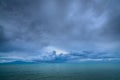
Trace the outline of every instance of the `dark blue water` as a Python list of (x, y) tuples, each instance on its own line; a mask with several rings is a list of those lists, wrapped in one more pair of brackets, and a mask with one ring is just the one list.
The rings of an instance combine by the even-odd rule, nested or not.
[(120, 63), (113, 63), (115, 62), (109, 63), (111, 62), (105, 63), (101, 62), (100, 64), (100, 62), (96, 63), (91, 63), (87, 62), (89, 63), (50, 63), (34, 64), (0, 64), (0, 80), (120, 80)]

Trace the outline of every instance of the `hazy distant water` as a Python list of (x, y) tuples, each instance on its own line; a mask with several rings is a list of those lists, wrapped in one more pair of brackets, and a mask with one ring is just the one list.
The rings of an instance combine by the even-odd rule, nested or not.
[(53, 63), (31, 64), (0, 64), (0, 80), (120, 80), (120, 63), (112, 63), (114, 62), (110, 63), (111, 62), (107, 63)]

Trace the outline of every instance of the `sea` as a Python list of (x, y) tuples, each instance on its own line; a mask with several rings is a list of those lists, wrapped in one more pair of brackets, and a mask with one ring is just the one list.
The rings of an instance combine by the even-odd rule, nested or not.
[(15, 63), (16, 64), (0, 64), (0, 80), (120, 80), (120, 63), (118, 62), (81, 62), (77, 63), (32, 63), (28, 64), (30, 63), (19, 64)]

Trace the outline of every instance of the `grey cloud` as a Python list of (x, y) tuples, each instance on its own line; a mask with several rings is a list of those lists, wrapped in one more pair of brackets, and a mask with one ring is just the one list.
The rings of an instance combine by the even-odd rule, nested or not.
[(94, 51), (98, 50), (98, 52), (103, 50), (107, 52), (107, 51), (111, 50), (111, 51), (119, 49), (119, 43), (120, 45), (119, 38), (120, 33), (119, 22), (119, 16), (120, 16), (118, 0), (115, 1), (109, 0), (104, 1), (102, 0), (101, 1), (95, 0), (50, 0), (52, 1), (46, 0), (35, 0), (37, 1), (29, 0), (25, 0), (27, 1), (21, 0), (0, 0), (0, 25), (1, 23), (0, 32), (0, 45), (3, 44), (0, 48), (1, 52), (5, 52), (6, 47), (10, 53), (10, 51), (25, 51), (27, 55), (28, 54), (35, 54), (33, 53), (27, 53), (31, 51), (38, 53), (37, 51), (42, 49), (47, 46), (52, 46), (69, 51), (90, 50)]
[(108, 38), (108, 39), (112, 41), (116, 41), (119, 42), (120, 40), (120, 15), (113, 14), (116, 16), (114, 17), (112, 17), (105, 26), (103, 30), (103, 33), (101, 33), (105, 35), (104, 36)]
[(4, 33), (4, 30), (2, 26), (0, 24), (0, 43), (4, 43), (6, 40)]
[[(29, 11), (30, 11), (26, 4), (25, 7), (24, 7), (25, 2), (26, 3), (31, 3), (34, 1), (25, 1), (27, 2), (21, 1), (16, 1), (12, 0), (14, 1), (8, 1), (6, 4), (8, 7), (8, 9), (9, 9), (9, 6), (17, 10), (12, 11), (12, 10), (7, 10), (7, 12), (11, 13), (12, 15), (7, 14), (8, 16), (12, 16), (9, 18), (13, 20), (13, 25), (9, 25), (14, 29), (10, 32), (14, 32), (12, 36), (13, 36), (13, 38), (28, 40), (40, 40), (40, 41), (44, 40), (49, 39), (48, 43), (49, 41), (52, 45), (54, 41), (54, 40), (58, 40), (58, 44), (60, 42), (59, 39), (66, 42), (67, 42), (69, 39), (71, 44), (71, 42), (75, 42), (76, 44), (76, 40), (79, 44), (79, 41), (87, 41), (94, 40), (95, 37), (93, 37), (98, 35), (92, 35), (94, 34), (92, 30), (88, 29), (94, 25), (93, 20), (92, 22), (90, 18), (94, 17), (97, 19), (97, 15), (96, 18), (94, 15), (98, 14), (94, 11), (98, 11), (94, 8), (100, 3), (95, 2), (94, 0), (92, 1), (84, 0), (86, 1), (80, 1), (78, 0), (74, 1), (72, 0), (68, 2), (68, 1), (47, 1), (41, 1), (38, 3), (48, 4), (46, 5), (34, 6), (31, 7), (31, 6), (32, 5), (28, 6), (34, 10), (30, 13)], [(29, 16), (31, 19), (26, 18), (26, 12), (29, 12)], [(23, 7), (25, 8), (20, 10), (16, 8), (20, 8)], [(17, 17), (15, 14), (17, 11)], [(35, 8), (37, 7), (38, 9), (36, 10)], [(14, 28), (14, 22), (15, 23), (15, 27)], [(52, 39), (53, 41), (53, 42), (50, 42)], [(5, 4), (5, 1), (3, 1), (4, 3)], [(100, 14), (102, 14), (105, 12), (101, 11), (104, 12)], [(99, 12), (98, 12), (99, 14), (101, 13)], [(8, 18), (7, 18), (8, 20), (10, 19)], [(65, 33), (65, 34), (62, 33), (66, 32)], [(53, 11), (50, 11), (51, 10)], [(99, 16), (98, 17), (99, 19)], [(92, 37), (89, 37), (90, 36)]]

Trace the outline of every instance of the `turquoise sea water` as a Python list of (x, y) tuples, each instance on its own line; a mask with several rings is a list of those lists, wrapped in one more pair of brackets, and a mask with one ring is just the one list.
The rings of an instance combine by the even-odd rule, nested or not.
[(0, 80), (120, 80), (120, 63), (116, 62), (115, 63), (113, 62), (109, 63), (111, 62), (106, 63), (102, 62), (101, 63), (99, 62), (92, 63), (88, 62), (89, 63), (48, 63), (32, 64), (0, 64)]

